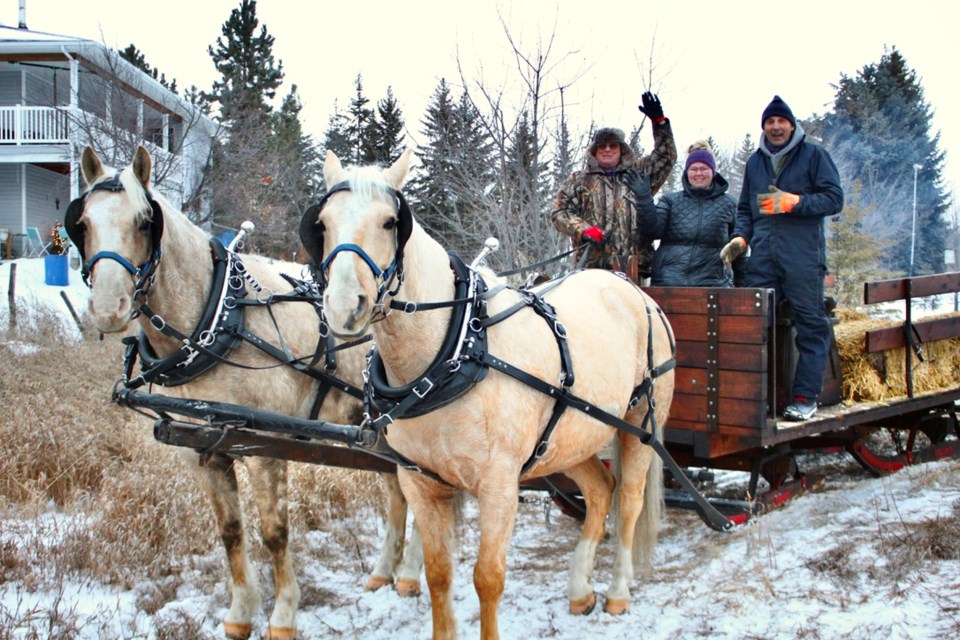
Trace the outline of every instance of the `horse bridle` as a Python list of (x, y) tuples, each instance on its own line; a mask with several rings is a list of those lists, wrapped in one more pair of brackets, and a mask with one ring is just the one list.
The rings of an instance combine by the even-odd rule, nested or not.
[(108, 259), (118, 263), (129, 273), (135, 282), (134, 298), (137, 298), (145, 293), (154, 279), (161, 257), (161, 241), (164, 223), (161, 207), (148, 190), (144, 189), (145, 196), (152, 209), (152, 216), (150, 224), (152, 246), (150, 256), (143, 264), (136, 266), (128, 259), (113, 251), (100, 251), (87, 261), (85, 254), (85, 227), (79, 220), (83, 213), (87, 199), (94, 191), (105, 191), (116, 193), (124, 191), (119, 172), (111, 179), (95, 184), (85, 193), (71, 202), (65, 215), (64, 226), (71, 240), (80, 252), (82, 268), (82, 277), (85, 284), (92, 289), (92, 269), (99, 260)]
[[(328, 255), (324, 256), (323, 231), (317, 221), (319, 215), (329, 198), (339, 192), (351, 190), (350, 182), (343, 181), (330, 188), (320, 201), (307, 209), (301, 218), (300, 231), (301, 240), (317, 267), (316, 279), (323, 290), (326, 284), (326, 273), (335, 257), (339, 254), (345, 252), (353, 253), (360, 257), (370, 269), (379, 285), (375, 305), (382, 305), (383, 298), (388, 294), (395, 295), (403, 281), (403, 254), (405, 245), (412, 231), (412, 214), (404, 197), (399, 191), (388, 187), (383, 189), (393, 197), (398, 217), (396, 232), (396, 250), (394, 258), (385, 268), (380, 268), (372, 258), (359, 246), (353, 243), (343, 243), (336, 246)], [(396, 285), (391, 291), (390, 284), (395, 279)]]

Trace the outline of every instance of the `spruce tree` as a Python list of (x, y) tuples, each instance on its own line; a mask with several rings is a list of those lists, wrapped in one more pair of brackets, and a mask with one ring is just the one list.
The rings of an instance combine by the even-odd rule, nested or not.
[(896, 240), (887, 253), (885, 267), (903, 273), (909, 273), (913, 219), (914, 164), (920, 164), (922, 168), (917, 175), (917, 194), (914, 274), (942, 271), (946, 213), (950, 203), (942, 179), (944, 154), (939, 148), (939, 133), (931, 133), (932, 108), (926, 100), (919, 79), (898, 50), (894, 48), (883, 54), (879, 62), (866, 65), (854, 76), (841, 75), (832, 111), (823, 117), (824, 143), (830, 150), (840, 169), (845, 185), (858, 179), (863, 186), (862, 197), (865, 206), (872, 208), (863, 227), (866, 232), (877, 238)]
[(284, 78), (282, 61), (275, 63), (272, 50), (275, 38), (269, 34), (265, 25), (261, 26), (256, 14), (256, 0), (241, 0), (239, 8), (234, 9), (222, 27), (222, 37), (217, 39), (215, 46), (208, 47), (208, 52), (222, 78), (214, 83), (209, 98), (210, 102), (220, 104), (220, 121), (229, 122), (247, 118), (252, 110), (267, 114), (273, 110), (268, 101), (273, 99)]
[(386, 97), (377, 102), (377, 116), (374, 120), (375, 124), (374, 158), (372, 162), (387, 166), (397, 159), (405, 149), (404, 132), (405, 124), (400, 106), (393, 94), (392, 88), (388, 86)]
[(211, 204), (215, 227), (237, 228), (244, 219), (254, 221), (257, 231), (247, 239), (247, 249), (270, 255), (288, 257), (296, 246), (296, 228), (300, 211), (311, 197), (311, 142), (303, 134), (299, 119), (300, 105), (295, 86), (283, 101), (280, 111), (275, 113), (271, 103), (283, 81), (282, 62), (275, 62), (272, 50), (274, 39), (256, 17), (256, 0), (241, 0), (240, 6), (232, 11), (222, 27), (222, 36), (208, 50), (215, 65), (222, 76), (214, 85), (209, 97), (219, 105), (218, 117), (225, 125), (224, 134), (217, 142), (208, 178)]
[(739, 201), (741, 192), (746, 165), (750, 158), (757, 149), (757, 145), (752, 138), (751, 134), (747, 133), (738, 148), (734, 153), (731, 159), (730, 168), (730, 175), (724, 175), (730, 184), (728, 192), (733, 198)]
[(345, 161), (352, 156), (353, 148), (346, 127), (347, 118), (339, 109), (336, 99), (334, 102), (333, 111), (328, 120), (328, 125), (325, 132), (323, 146), (325, 150), (332, 152)]
[(177, 84), (175, 79), (168, 83), (164, 74), (160, 73), (157, 69), (153, 68), (147, 63), (144, 54), (132, 43), (123, 50), (119, 52), (119, 56), (145, 73), (175, 94), (177, 93)]
[(863, 282), (887, 278), (893, 274), (880, 267), (883, 256), (889, 247), (890, 242), (876, 239), (864, 233), (863, 226), (867, 217), (871, 212), (872, 206), (863, 207), (862, 202), (862, 187), (859, 181), (855, 181), (847, 190), (845, 194), (846, 203), (840, 215), (833, 217), (829, 225), (829, 234), (827, 240), (828, 267), (834, 276), (833, 292), (840, 306), (859, 306), (862, 302)]
[(375, 134), (375, 115), (373, 110), (367, 107), (369, 100), (363, 93), (362, 75), (358, 74), (355, 81), (355, 94), (349, 105), (346, 114), (343, 114), (343, 128), (351, 147), (351, 153), (346, 157), (340, 157), (345, 163), (356, 164), (365, 164), (373, 162), (376, 153), (373, 141)]

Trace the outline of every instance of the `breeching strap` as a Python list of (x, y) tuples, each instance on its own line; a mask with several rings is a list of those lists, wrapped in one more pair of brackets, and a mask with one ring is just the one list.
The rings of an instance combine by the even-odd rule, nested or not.
[[(645, 444), (651, 446), (674, 477), (694, 500), (697, 510), (708, 526), (718, 531), (729, 531), (735, 526), (703, 497), (659, 440), (651, 433), (635, 426), (566, 391), (528, 374), (512, 365), (486, 353), (483, 359), (484, 363), (551, 397), (556, 398), (558, 402), (582, 412), (608, 425), (636, 436)], [(657, 368), (658, 375), (672, 369), (674, 364), (672, 359)], [(647, 395), (653, 391), (651, 385), (645, 385)], [(647, 416), (654, 414), (652, 406)]]

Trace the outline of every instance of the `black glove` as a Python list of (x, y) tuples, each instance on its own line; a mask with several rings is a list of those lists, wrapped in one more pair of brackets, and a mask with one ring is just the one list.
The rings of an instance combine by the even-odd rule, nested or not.
[(658, 96), (648, 91), (642, 94), (642, 104), (637, 108), (655, 123), (656, 123), (664, 118), (664, 112)]
[(646, 199), (652, 197), (651, 183), (649, 174), (646, 170), (642, 173), (634, 167), (632, 167), (624, 172), (624, 178), (627, 185), (634, 194), (638, 203)]

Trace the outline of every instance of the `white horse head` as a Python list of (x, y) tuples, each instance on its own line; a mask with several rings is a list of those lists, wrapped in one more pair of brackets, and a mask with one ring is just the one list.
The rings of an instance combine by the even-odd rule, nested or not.
[(327, 320), (333, 332), (340, 337), (353, 337), (366, 333), (376, 307), (382, 300), (387, 289), (398, 284), (402, 276), (402, 264), (398, 262), (398, 255), (411, 231), (412, 218), (400, 192), (408, 172), (412, 152), (408, 150), (387, 170), (368, 167), (344, 169), (336, 155), (328, 151), (324, 166), (324, 179), (331, 190), (321, 203), (307, 212), (306, 216), (314, 216), (302, 230), (305, 245), (316, 247), (311, 252), (328, 282), (325, 292), (324, 305)]
[(134, 311), (133, 299), (139, 281), (144, 279), (156, 269), (158, 256), (155, 250), (162, 232), (163, 216), (158, 202), (150, 196), (152, 163), (149, 153), (141, 146), (137, 151), (133, 164), (120, 172), (104, 166), (92, 148), (87, 147), (82, 154), (81, 169), (88, 190), (70, 205), (66, 214), (65, 227), (81, 253), (84, 275), (93, 290), (88, 303), (90, 314), (99, 330), (104, 333), (125, 330)]

